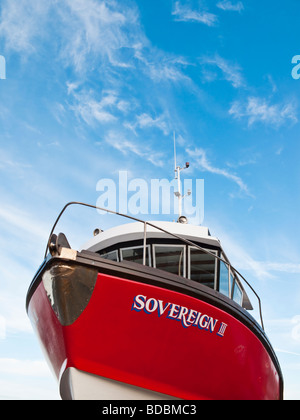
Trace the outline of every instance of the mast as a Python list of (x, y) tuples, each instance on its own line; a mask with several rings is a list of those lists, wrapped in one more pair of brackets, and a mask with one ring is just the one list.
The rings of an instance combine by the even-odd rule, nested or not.
[(176, 145), (175, 130), (173, 134), (174, 144), (174, 165), (175, 179), (177, 179), (177, 185), (178, 191), (174, 193), (175, 195), (178, 199), (178, 222), (182, 215), (182, 199), (187, 195), (191, 195), (191, 191), (189, 189), (186, 195), (181, 195), (181, 187), (180, 172), (185, 169), (189, 168), (189, 162), (186, 162), (185, 166), (183, 167), (177, 166), (176, 151)]

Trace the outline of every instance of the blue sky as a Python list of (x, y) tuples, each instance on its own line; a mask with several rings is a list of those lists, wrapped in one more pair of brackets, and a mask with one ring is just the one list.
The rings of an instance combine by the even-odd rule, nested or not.
[[(0, 80), (0, 345), (0, 398), (25, 399), (59, 398), (56, 382), (46, 364), (25, 312), (25, 296), (32, 277), (42, 260), (47, 237), (58, 212), (71, 199), (96, 204), (99, 194), (95, 185), (102, 178), (118, 179), (118, 170), (128, 171), (129, 179), (173, 178), (172, 136), (176, 131), (178, 162), (190, 161), (190, 167), (183, 176), (195, 179), (205, 179), (205, 225), (221, 240), (229, 258), (253, 285), (261, 297), (266, 330), (280, 360), (285, 380), (285, 398), (300, 399), (300, 252), (299, 235), (300, 192), (299, 145), (300, 110), (299, 104), (300, 82), (292, 77), (292, 58), (300, 52), (298, 28), (299, 24), (300, 3), (296, 0), (282, 2), (250, 0), (138, 0), (134, 1), (68, 0), (0, 0), (0, 53), (6, 61), (6, 79)], [(65, 219), (64, 231), (75, 241), (82, 229), (81, 212), (70, 214)], [(111, 219), (91, 219), (105, 227)], [(82, 240), (90, 237), (91, 229)], [(149, 213), (148, 219), (156, 219)]]

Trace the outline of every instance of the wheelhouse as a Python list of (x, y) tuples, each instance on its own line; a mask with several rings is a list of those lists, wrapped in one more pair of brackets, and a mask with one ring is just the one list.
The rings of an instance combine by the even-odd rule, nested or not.
[[(113, 230), (105, 232), (97, 230), (96, 237), (84, 247), (99, 254), (102, 258), (118, 262), (126, 261), (133, 263), (142, 264), (174, 274), (183, 277), (219, 292), (231, 299), (244, 308), (249, 310), (253, 309), (239, 276), (231, 266), (228, 259), (223, 251), (219, 242), (216, 238), (211, 237), (207, 228), (191, 226), (194, 230), (201, 229), (202, 236), (188, 237), (194, 241), (192, 245), (185, 243), (179, 239), (170, 238), (166, 235), (158, 234), (150, 229), (146, 237), (137, 232), (131, 237), (126, 234), (126, 224), (122, 235), (119, 231), (119, 236), (114, 236)], [(165, 223), (172, 226), (173, 230), (175, 226), (175, 233), (182, 225), (174, 223)], [(131, 230), (133, 226), (131, 223)]]

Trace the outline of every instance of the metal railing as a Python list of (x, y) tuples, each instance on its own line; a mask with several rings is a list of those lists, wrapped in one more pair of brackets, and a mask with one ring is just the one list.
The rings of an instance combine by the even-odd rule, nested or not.
[(51, 230), (47, 244), (44, 258), (46, 258), (50, 245), (51, 238), (58, 223), (63, 214), (68, 207), (72, 205), (78, 205), (87, 207), (106, 212), (112, 214), (120, 216), (138, 222), (142, 223), (144, 225), (143, 242), (143, 265), (146, 265), (146, 253), (147, 231), (147, 226), (149, 226), (160, 231), (177, 239), (191, 246), (195, 247), (205, 253), (212, 256), (217, 260), (224, 263), (228, 267), (229, 277), (231, 272), (236, 276), (242, 280), (250, 289), (256, 297), (258, 302), (260, 320), (262, 329), (264, 330), (264, 326), (262, 313), (261, 300), (259, 296), (254, 289), (238, 270), (237, 270), (227, 261), (190, 240), (184, 238), (179, 235), (172, 233), (150, 222), (144, 221), (135, 217), (124, 214), (114, 211), (103, 208), (93, 205), (81, 202), (74, 201), (66, 204), (59, 214)]

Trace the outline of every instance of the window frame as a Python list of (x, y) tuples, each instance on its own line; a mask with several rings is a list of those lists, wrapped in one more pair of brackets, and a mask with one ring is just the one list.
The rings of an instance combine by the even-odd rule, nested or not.
[[(183, 263), (182, 261), (183, 272), (180, 276), (200, 285), (205, 286), (222, 294), (242, 307), (246, 297), (249, 301), (247, 294), (244, 290), (242, 283), (229, 262), (228, 259), (222, 249), (216, 247), (206, 246), (201, 243), (197, 244), (202, 248), (204, 253), (206, 251), (211, 254), (215, 255), (214, 289), (199, 282), (191, 279), (191, 251), (200, 249), (196, 246), (175, 242), (174, 240), (155, 238), (157, 239), (151, 238), (146, 245), (149, 265), (146, 266), (156, 268), (156, 247), (171, 248), (176, 247), (184, 250), (183, 255)], [(117, 262), (128, 261), (123, 259), (123, 251), (130, 249), (141, 249), (144, 247), (141, 240), (136, 241), (125, 241), (111, 246), (106, 249), (104, 254), (109, 254), (112, 252), (116, 252), (117, 258)], [(220, 291), (221, 269), (222, 264), (226, 265), (228, 277), (228, 294)], [(232, 298), (234, 297), (235, 284), (241, 294), (241, 300), (238, 302)], [(253, 309), (249, 300), (250, 307), (246, 309)], [(100, 251), (97, 252), (101, 258)], [(167, 273), (171, 273), (165, 270), (161, 269)], [(129, 246), (125, 245), (132, 244)]]
[[(140, 245), (135, 246), (125, 247), (119, 248), (120, 260), (120, 262), (124, 261), (128, 261), (127, 259), (123, 259), (122, 251), (130, 249), (144, 249), (144, 246), (142, 245)], [(148, 254), (148, 258), (149, 264), (146, 264), (146, 266), (152, 267), (152, 263), (151, 252), (150, 244), (146, 245), (147, 252), (145, 253)], [(147, 255), (146, 256), (146, 261), (147, 259)], [(133, 260), (132, 262), (134, 262)], [(138, 262), (137, 264), (139, 264)]]
[[(201, 283), (195, 280), (191, 279), (191, 250), (195, 250), (202, 251), (197, 248), (198, 247), (188, 245), (188, 274), (187, 278), (192, 281), (194, 281), (199, 284), (201, 284)], [(218, 278), (218, 258), (215, 258), (214, 277), (214, 286), (213, 290), (217, 290)], [(209, 252), (215, 254), (215, 257), (218, 257), (218, 250), (209, 250), (205, 248), (203, 248), (204, 250)], [(202, 253), (206, 254), (205, 252)]]
[[(223, 295), (231, 299), (230, 279), (230, 265), (227, 260), (224, 254), (221, 251), (220, 256), (220, 258), (218, 266), (218, 277), (217, 288), (216, 290)], [(223, 264), (226, 267), (227, 271), (227, 280), (228, 294), (225, 293), (221, 291), (221, 268)]]
[[(231, 297), (232, 301), (233, 301), (241, 306), (242, 306), (244, 297), (244, 294), (243, 289), (240, 284), (236, 277), (235, 276), (233, 280), (232, 291), (232, 295)], [(234, 299), (234, 292), (236, 286), (238, 288), (240, 293), (241, 293), (241, 297), (239, 303), (238, 301)]]
[[(164, 248), (170, 247), (168, 248), (173, 247), (182, 248), (184, 251), (183, 256), (183, 260), (182, 264), (183, 268), (183, 274), (179, 276), (182, 277), (186, 278), (186, 245), (182, 244), (173, 244), (156, 243), (152, 244), (153, 264), (153, 268), (161, 269), (156, 267), (156, 256), (155, 247), (166, 247)], [(167, 272), (166, 270), (162, 270), (162, 271), (166, 271)]]
[[(108, 260), (118, 262), (120, 261), (119, 256), (119, 254), (118, 249), (114, 249), (116, 250), (112, 250), (108, 252), (104, 252), (103, 254), (99, 254), (99, 256)], [(118, 260), (112, 260), (108, 258), (103, 257), (103, 255), (108, 255), (113, 253), (116, 253), (117, 259)]]

